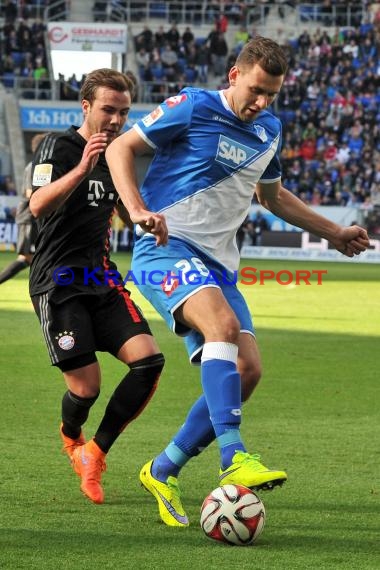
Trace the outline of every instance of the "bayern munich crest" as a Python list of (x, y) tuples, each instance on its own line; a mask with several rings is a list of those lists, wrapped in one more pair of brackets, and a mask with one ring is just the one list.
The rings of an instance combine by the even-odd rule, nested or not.
[(61, 349), (66, 351), (71, 349), (75, 346), (75, 341), (73, 336), (73, 332), (67, 332), (65, 331), (64, 333), (60, 333), (56, 338), (57, 341), (58, 339), (58, 344)]

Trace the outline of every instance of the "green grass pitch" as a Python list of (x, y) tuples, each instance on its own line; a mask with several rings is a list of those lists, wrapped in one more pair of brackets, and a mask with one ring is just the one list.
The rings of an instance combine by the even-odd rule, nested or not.
[[(79, 492), (79, 478), (73, 473), (66, 457), (62, 455), (58, 431), (63, 383), (59, 371), (50, 367), (41, 333), (28, 296), (27, 272), (0, 286), (0, 427), (1, 433), (0, 482), (0, 570), (103, 570), (107, 569), (160, 570), (219, 570), (223, 568), (262, 570), (374, 570), (380, 568), (380, 480), (379, 476), (380, 336), (380, 265), (319, 263), (242, 260), (242, 266), (273, 270), (326, 269), (322, 284), (281, 286), (274, 281), (242, 288), (253, 313), (263, 360), (264, 377), (243, 413), (243, 434), (250, 451), (259, 451), (266, 465), (287, 469), (289, 480), (283, 488), (260, 494), (267, 509), (266, 527), (255, 545), (248, 547), (230, 547), (207, 540), (199, 526), (199, 509), (204, 497), (217, 485), (218, 453), (215, 443), (181, 472), (182, 499), (192, 523), (188, 529), (170, 529), (160, 523), (154, 499), (139, 486), (138, 475), (140, 466), (163, 448), (185, 417), (187, 409), (200, 392), (199, 370), (189, 366), (182, 342), (173, 335), (132, 286), (133, 295), (149, 319), (167, 362), (157, 393), (143, 414), (124, 432), (109, 454), (107, 472), (103, 475), (106, 503), (100, 506), (89, 503)], [(86, 436), (91, 437), (100, 419), (107, 399), (124, 373), (124, 367), (108, 355), (99, 354), (103, 372), (103, 390), (85, 427)], [(128, 254), (114, 256), (122, 273), (128, 269)], [(14, 254), (0, 254), (0, 268), (14, 258)]]

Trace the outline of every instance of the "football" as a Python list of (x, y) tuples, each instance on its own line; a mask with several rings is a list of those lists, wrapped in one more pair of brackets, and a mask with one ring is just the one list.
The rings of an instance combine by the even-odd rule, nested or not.
[(201, 510), (200, 524), (207, 537), (214, 540), (228, 544), (243, 546), (251, 544), (255, 541), (262, 532), (265, 522), (265, 507), (258, 495), (247, 487), (229, 484), (214, 489), (205, 499), (202, 505)]

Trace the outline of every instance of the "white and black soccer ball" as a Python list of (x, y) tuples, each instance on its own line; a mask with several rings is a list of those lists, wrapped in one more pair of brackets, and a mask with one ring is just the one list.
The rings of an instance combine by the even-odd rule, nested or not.
[(229, 544), (242, 546), (252, 544), (262, 532), (265, 521), (265, 507), (261, 500), (255, 492), (244, 486), (228, 484), (214, 489), (205, 499), (202, 505), (201, 510), (200, 524), (206, 536), (214, 540)]

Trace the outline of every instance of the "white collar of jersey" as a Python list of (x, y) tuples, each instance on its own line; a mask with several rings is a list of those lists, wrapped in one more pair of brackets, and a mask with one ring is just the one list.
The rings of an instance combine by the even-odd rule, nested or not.
[(235, 114), (228, 103), (228, 102), (225, 95), (223, 90), (220, 90), (219, 93), (221, 100), (222, 103), (224, 107), (228, 110), (235, 116), (236, 116)]

